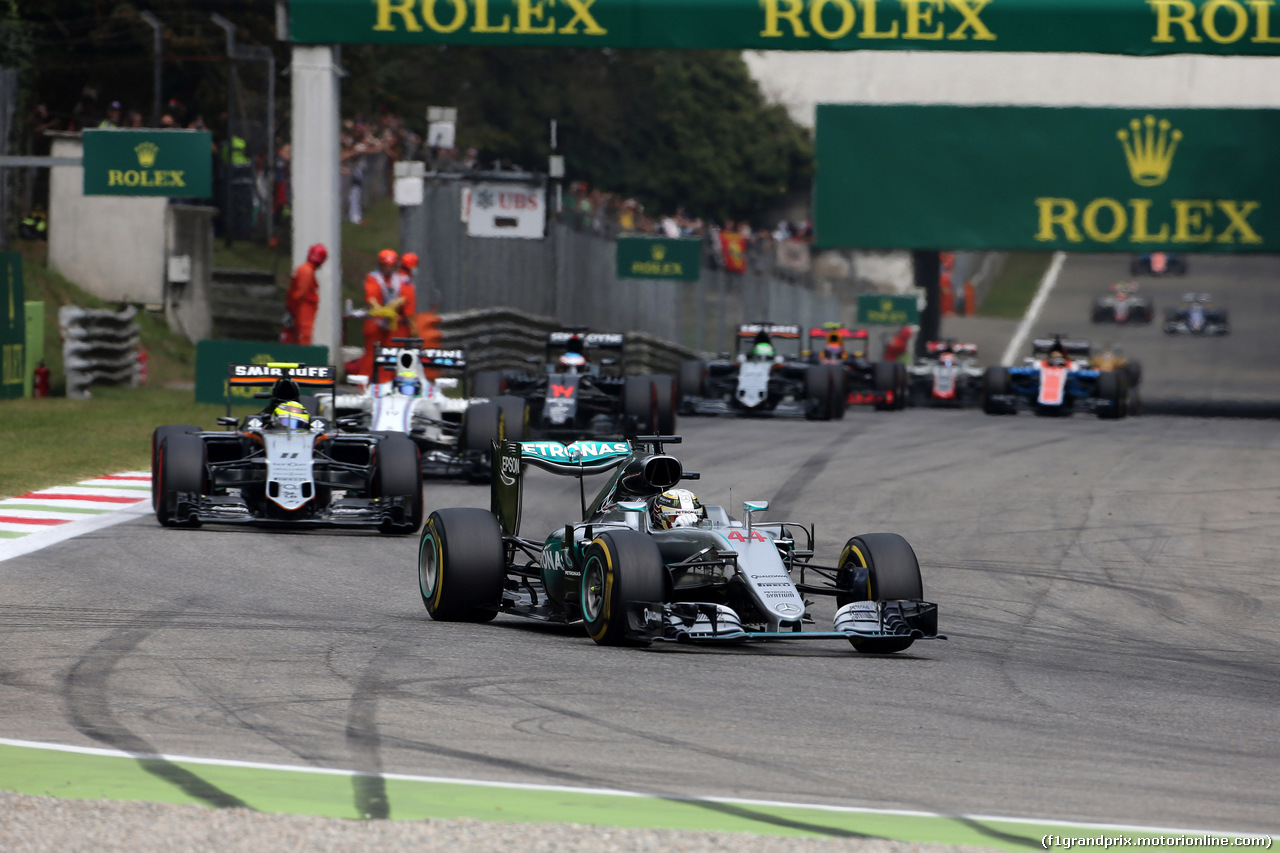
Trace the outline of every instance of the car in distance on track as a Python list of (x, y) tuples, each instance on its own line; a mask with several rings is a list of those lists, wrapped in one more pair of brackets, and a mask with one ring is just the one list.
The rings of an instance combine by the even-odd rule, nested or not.
[[(794, 522), (764, 522), (755, 517), (769, 508), (766, 501), (744, 502), (744, 522), (731, 518), (722, 506), (703, 506), (685, 490), (671, 491), (683, 480), (698, 479), (663, 448), (681, 440), (675, 436), (644, 436), (621, 442), (504, 442), (491, 485), (491, 509), (451, 508), (433, 511), (424, 527), (418, 557), (419, 593), (434, 620), (487, 622), (500, 613), (563, 624), (581, 623), (594, 641), (602, 646), (658, 642), (725, 643), (790, 639), (839, 639), (866, 653), (900, 652), (919, 639), (938, 638), (936, 605), (924, 600), (919, 566), (911, 546), (898, 534), (876, 533), (849, 537), (835, 566), (813, 563), (813, 529)], [(541, 539), (520, 536), (523, 482), (529, 465), (578, 480), (583, 506), (581, 520), (556, 527)], [(837, 606), (831, 631), (807, 630), (809, 595), (833, 596)], [(612, 475), (588, 507), (581, 480), (584, 475), (612, 471)]]
[[(815, 364), (839, 364), (843, 369), (847, 404), (853, 405), (873, 405), (877, 411), (894, 411), (903, 409), (908, 403), (910, 377), (906, 365), (890, 361), (872, 361), (867, 358), (868, 332), (864, 329), (849, 330), (836, 323), (826, 323), (822, 327), (809, 329), (809, 362)], [(820, 340), (824, 343), (820, 349), (817, 344)]]
[(1153, 252), (1137, 256), (1130, 263), (1131, 274), (1135, 276), (1143, 274), (1158, 276), (1174, 274), (1183, 276), (1187, 271), (1187, 261), (1179, 255), (1173, 253), (1159, 252)]
[(1092, 323), (1113, 322), (1120, 324), (1145, 324), (1151, 322), (1155, 314), (1155, 310), (1151, 300), (1138, 294), (1138, 284), (1130, 282), (1112, 283), (1110, 295), (1099, 297), (1093, 300), (1090, 316)]
[(926, 342), (926, 355), (909, 368), (910, 384), (909, 399), (912, 405), (964, 407), (977, 404), (981, 398), (983, 370), (976, 362), (977, 346), (971, 343), (961, 343), (949, 339)]
[[(710, 360), (687, 360), (682, 363), (679, 380), (680, 411), (688, 415), (793, 416), (816, 421), (843, 418), (848, 397), (845, 369), (841, 358), (824, 363), (799, 350), (800, 327), (793, 324), (752, 323), (739, 325), (736, 332), (737, 354)], [(778, 346), (788, 344), (790, 352), (781, 352)]]
[(373, 360), (372, 376), (348, 376), (361, 393), (319, 397), (321, 416), (341, 418), (371, 433), (392, 432), (407, 435), (418, 445), (424, 476), (461, 477), (487, 482), (490, 473), (492, 443), (508, 436), (518, 440), (526, 438), (528, 415), (526, 401), (512, 396), (472, 399), (448, 396), (447, 392), (459, 386), (457, 377), (432, 378), (427, 371), (462, 371), (467, 366), (464, 350), (425, 348), (421, 338), (394, 338), (392, 347), (379, 347)]
[[(673, 377), (665, 375), (627, 375), (625, 336), (619, 333), (592, 333), (584, 326), (569, 326), (547, 335), (546, 356), (539, 372), (499, 371), (479, 371), (473, 378), (472, 395), (491, 399), (510, 395), (528, 402), (530, 434), (538, 438), (612, 437), (639, 432), (672, 432), (676, 424), (676, 387)], [(595, 349), (618, 353), (616, 357), (593, 359)]]
[(1086, 409), (1105, 419), (1119, 419), (1128, 415), (1129, 375), (1123, 370), (1100, 371), (1090, 361), (1090, 344), (1086, 341), (1063, 340), (1062, 335), (1049, 339), (1036, 339), (1033, 344), (1033, 353), (1020, 367), (989, 366), (984, 375), (982, 396), (984, 412), (991, 415), (1014, 414), (1021, 408), (1030, 408), (1038, 415), (1070, 414), (1077, 408)]
[(1165, 334), (1188, 334), (1202, 336), (1219, 336), (1229, 334), (1230, 330), (1227, 310), (1213, 307), (1210, 295), (1206, 293), (1187, 293), (1182, 298), (1182, 304), (1177, 308), (1168, 310), (1163, 328)]
[[(334, 367), (276, 363), (264, 365), (230, 364), (227, 391), (227, 416), (217, 418), (224, 431), (205, 431), (191, 425), (158, 426), (152, 437), (152, 500), (156, 518), (163, 526), (197, 527), (206, 522), (321, 527), (374, 527), (385, 533), (415, 533), (423, 516), (422, 476), (417, 445), (405, 434), (364, 432), (357, 424), (340, 419), (335, 423), (319, 416), (315, 395), (302, 395), (302, 389), (336, 392)], [(271, 391), (254, 395), (269, 400), (263, 411), (241, 418), (231, 416), (232, 389), (271, 386)]]

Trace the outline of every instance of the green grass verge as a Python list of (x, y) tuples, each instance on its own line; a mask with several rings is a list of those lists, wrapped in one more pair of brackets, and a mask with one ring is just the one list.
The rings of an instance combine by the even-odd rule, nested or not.
[[(1043, 836), (1099, 836), (1099, 830), (1053, 824), (867, 811), (844, 811), (769, 803), (677, 799), (657, 796), (632, 796), (576, 790), (535, 789), (489, 784), (467, 784), (425, 779), (311, 773), (280, 767), (245, 767), (159, 758), (143, 759), (79, 754), (6, 745), (0, 746), (0, 790), (70, 799), (138, 800), (209, 806), (212, 798), (224, 805), (242, 804), (257, 811), (351, 819), (384, 818), (407, 820), (465, 818), (505, 822), (566, 823), (619, 827), (738, 832), (767, 836), (889, 839), (907, 842), (981, 846), (1011, 851), (1038, 850)], [(1136, 838), (1157, 833), (1108, 829), (1106, 836)], [(187, 792), (199, 790), (205, 794), (200, 799)]]
[(1003, 267), (992, 283), (978, 310), (980, 316), (998, 318), (1019, 319), (1024, 316), (1052, 259), (1052, 253), (1010, 252), (1007, 257)]
[(194, 391), (153, 388), (120, 388), (95, 388), (91, 399), (59, 397), (5, 401), (0, 407), (0, 434), (17, 438), (6, 442), (4, 466), (0, 466), (0, 497), (7, 497), (38, 489), (127, 470), (150, 470), (150, 436), (157, 425), (186, 423), (213, 429), (217, 415), (224, 414), (223, 406), (194, 403)]

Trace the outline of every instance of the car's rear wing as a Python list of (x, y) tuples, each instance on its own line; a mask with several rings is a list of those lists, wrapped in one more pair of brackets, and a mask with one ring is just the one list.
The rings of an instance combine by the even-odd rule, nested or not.
[(1033, 356), (1046, 355), (1056, 349), (1060, 349), (1063, 353), (1069, 356), (1088, 357), (1091, 350), (1091, 343), (1086, 340), (1066, 340), (1059, 338), (1046, 338), (1044, 339), (1034, 339), (1033, 344)]
[(394, 339), (401, 346), (379, 347), (373, 362), (373, 374), (370, 378), (370, 383), (374, 385), (378, 384), (380, 370), (387, 370), (393, 372), (403, 369), (413, 370), (415, 358), (424, 368), (445, 369), (463, 369), (467, 366), (465, 351), (461, 348), (446, 349), (422, 347), (422, 339)]
[(765, 334), (772, 338), (780, 338), (799, 339), (801, 335), (800, 326), (793, 324), (750, 323), (752, 324), (742, 324), (737, 327), (737, 338), (754, 338), (761, 334)]
[(567, 445), (552, 441), (537, 441), (531, 442), (503, 441), (493, 455), (493, 468), (491, 480), (491, 510), (498, 519), (506, 535), (517, 535), (521, 516), (524, 471), (529, 464), (558, 475), (580, 477), (609, 471), (625, 462), (636, 451), (627, 441), (597, 441), (579, 440)]
[(272, 390), (266, 397), (301, 400), (305, 388), (311, 395), (327, 390), (336, 397), (336, 383), (337, 371), (334, 366), (310, 366), (298, 363), (272, 363), (263, 364), (228, 364), (226, 404), (227, 417), (231, 417), (232, 389), (271, 386)]
[(610, 349), (623, 349), (626, 337), (621, 333), (595, 333), (584, 331), (569, 331), (549, 332), (547, 339), (547, 349), (560, 348), (566, 348), (575, 337), (584, 346), (589, 348)]
[(926, 350), (929, 355), (939, 354), (945, 352), (951, 352), (960, 355), (978, 355), (978, 350), (977, 345), (973, 343), (960, 343), (948, 340), (941, 341), (930, 341), (926, 343)]

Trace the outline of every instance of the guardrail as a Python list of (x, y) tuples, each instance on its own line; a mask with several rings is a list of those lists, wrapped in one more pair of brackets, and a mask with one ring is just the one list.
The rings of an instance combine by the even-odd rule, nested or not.
[(136, 385), (140, 383), (138, 353), (140, 330), (136, 320), (137, 309), (131, 306), (119, 311), (64, 306), (59, 309), (58, 317), (62, 339), (68, 397), (89, 397), (91, 385)]
[[(441, 315), (441, 330), (444, 347), (459, 347), (465, 350), (470, 374), (483, 370), (528, 370), (531, 359), (545, 359), (547, 334), (564, 328), (562, 323), (550, 317), (535, 315), (504, 308), (492, 308), (467, 311)], [(642, 332), (626, 332), (624, 355), (626, 372), (633, 375), (654, 373), (678, 375), (680, 361), (697, 357), (693, 351)], [(616, 331), (612, 329), (595, 329), (595, 331)]]

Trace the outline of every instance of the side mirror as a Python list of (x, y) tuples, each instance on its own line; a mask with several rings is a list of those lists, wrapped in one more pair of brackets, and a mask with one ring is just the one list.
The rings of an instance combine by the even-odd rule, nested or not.
[(220, 416), (216, 419), (218, 424), (224, 426), (228, 426), (235, 427), (238, 423), (238, 418), (227, 416)]
[(643, 515), (647, 508), (645, 502), (628, 502), (618, 502), (618, 508), (624, 513), (626, 524), (633, 529), (638, 530), (642, 530), (643, 526)]

